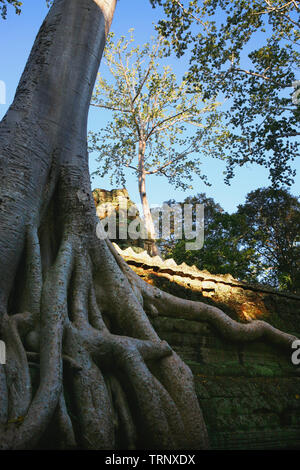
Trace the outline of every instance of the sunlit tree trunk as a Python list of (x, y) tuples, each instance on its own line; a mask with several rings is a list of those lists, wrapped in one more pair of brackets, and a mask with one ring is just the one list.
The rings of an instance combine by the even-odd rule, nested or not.
[(154, 256), (159, 255), (160, 257), (160, 252), (155, 242), (156, 238), (156, 234), (154, 225), (147, 196), (146, 189), (146, 181), (145, 158), (146, 143), (144, 140), (140, 140), (139, 143), (138, 168), (139, 172), (138, 177), (138, 184), (140, 197), (143, 210), (144, 219), (147, 236), (147, 250), (149, 254)]

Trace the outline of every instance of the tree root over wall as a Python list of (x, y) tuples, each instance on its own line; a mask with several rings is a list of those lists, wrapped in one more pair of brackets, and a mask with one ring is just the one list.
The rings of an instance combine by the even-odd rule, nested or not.
[[(131, 270), (109, 242), (97, 239), (96, 234), (97, 221), (91, 209), (89, 197), (83, 197), (75, 181), (67, 190), (69, 204), (61, 204), (65, 211), (63, 223), (55, 244), (41, 234), (46, 232), (28, 225), (22, 268), (16, 277), (18, 298), (10, 306), (20, 310), (4, 312), (1, 334), (7, 345), (7, 364), (1, 367), (0, 384), (0, 445), (2, 449), (21, 449), (38, 447), (51, 428), (57, 440), (53, 447), (66, 448), (107, 449), (126, 448), (173, 449), (208, 448), (209, 444), (204, 420), (195, 394), (192, 373), (166, 342), (159, 340), (147, 316), (162, 315), (209, 322), (229, 341), (247, 342), (261, 338), (288, 349), (295, 338), (262, 321), (253, 321), (247, 325), (235, 322), (219, 309), (202, 303), (177, 298), (145, 283)], [(53, 227), (55, 219), (49, 224), (50, 216), (45, 216), (46, 227)]]

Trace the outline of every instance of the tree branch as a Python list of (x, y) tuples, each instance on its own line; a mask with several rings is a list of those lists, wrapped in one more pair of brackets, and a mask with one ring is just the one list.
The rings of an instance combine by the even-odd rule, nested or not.
[[(132, 102), (134, 105), (134, 103), (139, 95), (150, 73), (153, 67), (153, 61), (150, 62), (150, 63), (147, 71), (144, 78), (141, 83), (135, 96)], [(156, 48), (154, 52), (154, 57), (155, 57), (159, 48), (160, 44), (161, 41), (159, 40), (157, 44)]]
[[(190, 108), (188, 108), (188, 109), (176, 114), (165, 119), (156, 124), (151, 130), (146, 137), (146, 140), (148, 140), (150, 136), (154, 133), (156, 129), (158, 129), (165, 123), (177, 118), (177, 117), (181, 116), (186, 113), (187, 113)], [(161, 128), (160, 130), (162, 130)]]
[(188, 11), (184, 6), (179, 0), (173, 0), (173, 2), (177, 4), (181, 9), (185, 15), (189, 16), (202, 25), (206, 31), (206, 32), (210, 32), (209, 31), (206, 24), (199, 18), (195, 16), (192, 12)]
[(98, 104), (90, 103), (90, 105), (96, 107), (103, 108), (115, 111), (123, 112), (128, 113), (132, 112), (129, 110), (118, 108), (116, 108), (112, 106)]
[(132, 169), (139, 173), (140, 173), (140, 170), (137, 168), (133, 166), (125, 164), (127, 165), (124, 165), (128, 168)]
[(146, 174), (149, 175), (155, 174), (161, 172), (163, 173), (163, 170), (167, 167), (174, 163), (174, 162), (178, 161), (185, 156), (193, 152), (194, 151), (188, 151), (188, 149), (193, 145), (191, 144), (185, 152), (183, 152), (173, 159), (169, 161), (157, 169), (152, 171), (146, 171)]

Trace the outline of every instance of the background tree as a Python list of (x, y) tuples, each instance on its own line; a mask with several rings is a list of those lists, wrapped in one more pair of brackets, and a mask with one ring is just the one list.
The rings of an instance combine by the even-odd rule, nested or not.
[[(176, 240), (171, 237), (169, 240), (162, 242), (162, 252), (167, 257), (172, 257), (179, 264), (184, 262), (190, 265), (196, 265), (199, 269), (208, 271), (215, 274), (230, 274), (236, 278), (241, 280), (256, 281), (256, 273), (255, 266), (258, 255), (252, 245), (245, 246), (243, 237), (248, 228), (245, 215), (236, 213), (230, 214), (224, 211), (221, 206), (212, 199), (207, 197), (204, 192), (186, 199), (178, 205), (190, 204), (195, 208), (197, 204), (204, 204), (204, 246), (199, 250), (186, 250), (186, 239)], [(168, 201), (167, 204), (173, 205), (176, 201)]]
[[(204, 204), (205, 212), (205, 222), (204, 247), (199, 250), (185, 250), (186, 240), (176, 240), (172, 237), (162, 243), (162, 251), (165, 256), (174, 258), (177, 263), (187, 262), (190, 266), (194, 264), (200, 269), (205, 269), (214, 274), (224, 274), (228, 273), (239, 279), (254, 283), (263, 283), (272, 287), (296, 293), (300, 291), (300, 203), (298, 198), (291, 195), (287, 190), (271, 188), (259, 188), (249, 193), (246, 198), (245, 204), (239, 205), (236, 213), (228, 214), (213, 199), (209, 198), (203, 193), (187, 198), (178, 205), (191, 204)], [(168, 201), (171, 206), (176, 201)]]
[(287, 191), (282, 189), (266, 188), (262, 188), (251, 192), (247, 195), (245, 204), (238, 206), (238, 214), (245, 218), (246, 226), (248, 227), (243, 236), (243, 243), (247, 246), (255, 250), (259, 257), (256, 262), (257, 279), (281, 290), (288, 290), (292, 292), (300, 292), (300, 203), (298, 198), (293, 196)]
[(188, 74), (192, 89), (202, 91), (206, 97), (211, 98), (219, 94), (228, 99), (224, 121), (231, 132), (231, 138), (226, 140), (225, 147), (228, 151), (227, 182), (234, 176), (234, 166), (254, 162), (267, 167), (273, 184), (277, 185), (282, 182), (291, 184), (295, 172), (291, 169), (291, 162), (299, 156), (299, 134), (300, 100), (292, 99), (293, 85), (299, 65), (299, 1), (265, 0), (242, 1), (238, 0), (150, 0), (153, 5), (163, 5), (167, 18), (160, 21), (158, 27), (160, 34), (168, 38), (179, 57), (185, 53), (190, 54), (190, 68)]
[[(134, 38), (131, 30), (130, 40), (122, 37), (114, 43), (112, 35), (105, 51), (105, 57), (112, 81), (107, 81), (100, 74), (92, 100), (92, 105), (112, 111), (112, 120), (97, 133), (90, 133), (90, 149), (98, 154), (97, 160), (101, 166), (97, 173), (103, 176), (110, 172), (112, 184), (125, 186), (125, 170), (130, 168), (137, 177), (138, 186), (148, 238), (154, 241), (156, 236), (146, 189), (146, 179), (151, 175), (158, 175), (166, 177), (169, 183), (182, 188), (192, 187), (191, 182), (195, 173), (205, 180), (205, 176), (201, 172), (201, 157), (208, 155), (213, 141), (218, 149), (214, 156), (222, 156), (222, 144), (226, 134), (220, 123), (220, 116), (216, 111), (217, 103), (211, 100), (203, 100), (201, 93), (189, 94), (186, 79), (179, 82), (169, 66), (163, 66), (162, 60), (166, 52), (164, 41), (159, 38), (141, 47), (133, 47)], [(186, 131), (192, 126), (197, 126), (191, 137)], [(155, 243), (152, 243), (152, 254), (158, 254)]]
[(93, 88), (115, 7), (116, 0), (55, 0), (38, 34), (16, 92), (14, 100), (0, 124), (0, 337), (7, 347), (6, 365), (0, 365), (0, 449), (22, 449), (39, 447), (104, 449), (129, 448), (197, 449), (209, 447), (206, 428), (196, 396), (191, 371), (168, 345), (160, 340), (147, 316), (162, 314), (209, 322), (231, 341), (250, 341), (262, 337), (290, 351), (294, 336), (283, 333), (265, 322), (257, 321), (246, 324), (235, 322), (220, 310), (205, 304), (177, 298), (159, 290), (141, 280), (119, 256), (108, 241), (98, 239), (96, 235), (97, 219), (91, 191), (87, 149), (87, 119)]

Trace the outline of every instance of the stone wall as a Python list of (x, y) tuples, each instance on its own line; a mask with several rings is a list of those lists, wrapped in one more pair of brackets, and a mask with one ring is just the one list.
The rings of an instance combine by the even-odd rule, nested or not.
[[(138, 250), (144, 250), (144, 243), (141, 239), (133, 240), (124, 239), (120, 238), (119, 230), (122, 228), (123, 223), (126, 223), (126, 234), (127, 232), (127, 224), (136, 219), (139, 218), (139, 212), (137, 207), (130, 198), (127, 189), (123, 188), (124, 189), (112, 189), (114, 190), (96, 189), (93, 190), (93, 196), (95, 204), (97, 216), (107, 224), (111, 218), (113, 224), (116, 228), (115, 236), (110, 237), (111, 241), (117, 242), (120, 247), (124, 249), (130, 246)], [(122, 212), (127, 221), (123, 222), (121, 218)], [(114, 217), (116, 218), (114, 222)]]
[[(197, 322), (158, 316), (152, 319), (153, 324), (160, 337), (168, 341), (190, 367), (194, 374), (197, 394), (208, 428), (212, 449), (300, 449), (300, 380), (299, 369), (291, 363), (290, 355), (261, 340), (245, 345), (232, 344), (222, 338), (220, 334), (205, 322)], [(222, 309), (233, 318), (239, 321), (245, 321), (250, 318), (262, 319), (287, 332), (300, 336), (300, 297), (285, 294), (261, 287), (247, 284), (236, 280), (229, 275), (217, 276), (183, 264), (179, 266), (172, 260), (162, 261), (159, 257), (151, 258), (145, 253), (137, 254), (130, 248), (123, 252), (115, 245), (120, 254), (139, 275), (148, 282), (175, 295), (212, 304)]]
[(111, 190), (99, 189), (93, 189), (93, 196), (95, 204), (98, 217), (101, 219), (110, 215), (112, 209), (119, 213), (120, 204), (124, 203), (129, 210), (133, 205), (136, 210), (136, 214), (133, 218), (139, 215), (137, 207), (131, 200), (128, 193), (127, 188), (121, 189), (115, 189)]

